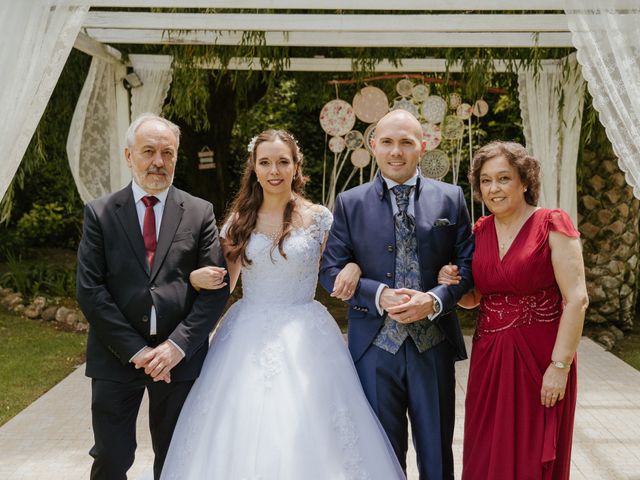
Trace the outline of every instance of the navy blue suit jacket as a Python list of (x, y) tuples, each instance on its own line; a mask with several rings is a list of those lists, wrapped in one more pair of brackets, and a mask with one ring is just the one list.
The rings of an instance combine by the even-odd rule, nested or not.
[[(376, 292), (381, 283), (393, 288), (395, 279), (395, 230), (389, 189), (379, 173), (375, 180), (340, 194), (336, 200), (333, 224), (328, 237), (320, 268), (320, 282), (327, 291), (331, 292), (338, 272), (349, 262), (355, 262), (361, 267), (362, 275), (354, 296), (347, 302), (350, 307), (348, 315), (349, 327), (348, 331), (349, 347), (354, 361), (358, 360), (373, 341), (383, 322), (383, 317), (378, 313), (375, 303)], [(455, 314), (455, 307), (460, 297), (472, 287), (471, 262), (474, 246), (468, 210), (460, 187), (418, 176), (415, 194), (415, 212), (418, 253), (423, 288), (436, 294), (442, 303), (443, 310), (435, 320), (455, 350), (458, 359), (466, 359), (467, 355), (459, 323)], [(437, 285), (437, 276), (440, 268), (449, 263), (457, 264), (463, 279), (458, 286)]]

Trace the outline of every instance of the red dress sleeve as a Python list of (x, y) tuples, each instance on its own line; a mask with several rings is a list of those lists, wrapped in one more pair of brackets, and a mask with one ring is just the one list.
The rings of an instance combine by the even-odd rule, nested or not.
[(482, 230), (488, 224), (488, 220), (493, 216), (489, 215), (488, 216), (484, 216), (477, 219), (473, 226), (473, 233), (476, 234)]
[(568, 214), (560, 209), (549, 210), (548, 218), (547, 218), (550, 231), (556, 231), (573, 238), (580, 237), (580, 233), (574, 226)]

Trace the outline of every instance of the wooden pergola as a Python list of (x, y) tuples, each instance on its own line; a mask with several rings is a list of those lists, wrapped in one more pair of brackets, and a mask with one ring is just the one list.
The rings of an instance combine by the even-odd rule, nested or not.
[[(246, 32), (265, 32), (263, 45), (277, 47), (298, 47), (471, 48), (494, 48), (573, 47), (562, 0), (427, 0), (326, 0), (319, 2), (304, 0), (96, 0), (90, 2), (94, 10), (89, 12), (75, 46), (86, 53), (119, 63), (121, 56), (113, 46), (119, 44), (195, 44), (240, 45)], [(293, 71), (351, 71), (351, 58), (297, 58), (293, 57), (286, 68)], [(443, 59), (406, 58), (398, 66), (385, 61), (376, 66), (377, 71), (428, 72), (445, 71), (446, 65)], [(164, 13), (115, 11), (124, 7), (154, 8), (200, 9), (195, 13)], [(232, 69), (262, 68), (258, 59), (235, 58), (227, 66)], [(496, 62), (496, 71), (506, 70), (506, 62)], [(218, 68), (217, 64), (207, 64), (203, 68)], [(633, 0), (627, 0), (630, 8), (638, 3)], [(253, 13), (234, 13), (239, 10), (251, 10)], [(109, 6), (109, 11), (94, 9)], [(451, 65), (448, 71), (455, 71), (457, 66)]]

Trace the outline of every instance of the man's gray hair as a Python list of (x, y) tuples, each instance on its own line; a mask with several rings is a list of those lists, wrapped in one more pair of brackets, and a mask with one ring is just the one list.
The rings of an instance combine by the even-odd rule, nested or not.
[(176, 138), (176, 150), (179, 146), (180, 140), (180, 128), (175, 124), (163, 117), (152, 113), (141, 113), (130, 125), (126, 133), (126, 141), (127, 147), (131, 149), (135, 142), (135, 136), (137, 131), (141, 125), (148, 121), (157, 121), (166, 125), (175, 136)]

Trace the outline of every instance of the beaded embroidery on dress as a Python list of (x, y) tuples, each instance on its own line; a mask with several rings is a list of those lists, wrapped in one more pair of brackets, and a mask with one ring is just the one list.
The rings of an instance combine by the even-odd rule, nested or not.
[(331, 213), (324, 207), (314, 206), (310, 226), (295, 229), (284, 242), (285, 260), (267, 236), (254, 232), (247, 247), (247, 254), (252, 263), (242, 268), (243, 297), (229, 309), (215, 333), (201, 373), (186, 401), (176, 428), (161, 478), (165, 480), (201, 480), (206, 478), (232, 480), (390, 480), (405, 478), (382, 428), (366, 400), (345, 342), (337, 325), (324, 306), (314, 300), (322, 242), (332, 222)]

